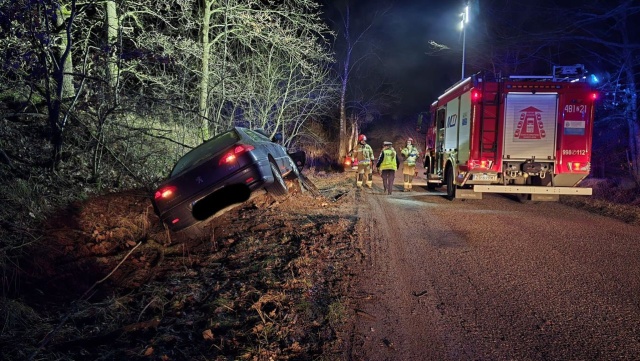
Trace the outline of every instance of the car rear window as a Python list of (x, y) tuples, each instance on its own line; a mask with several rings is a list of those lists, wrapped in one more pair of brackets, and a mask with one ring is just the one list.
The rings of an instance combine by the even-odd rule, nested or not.
[(174, 176), (188, 169), (204, 160), (209, 159), (228, 148), (239, 140), (240, 138), (234, 129), (225, 133), (223, 133), (213, 138), (193, 149), (180, 158), (174, 167), (170, 176)]
[(248, 129), (246, 129), (245, 132), (253, 141), (258, 142), (270, 142), (271, 140), (266, 136), (265, 135), (255, 131)]

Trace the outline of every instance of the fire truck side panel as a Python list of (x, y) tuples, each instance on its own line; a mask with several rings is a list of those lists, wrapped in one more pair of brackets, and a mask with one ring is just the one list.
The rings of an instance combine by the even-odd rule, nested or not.
[(450, 100), (446, 105), (445, 133), (444, 144), (444, 151), (450, 153), (458, 147), (458, 137), (459, 115), (459, 104), (460, 106), (459, 98)]
[(467, 91), (460, 96), (460, 115), (458, 143), (457, 159), (458, 164), (465, 164), (469, 159), (471, 136), (472, 106), (471, 97), (471, 92)]
[(551, 160), (555, 158), (556, 150), (557, 101), (558, 93), (507, 93), (505, 102), (503, 150), (503, 160), (523, 160), (530, 159)]

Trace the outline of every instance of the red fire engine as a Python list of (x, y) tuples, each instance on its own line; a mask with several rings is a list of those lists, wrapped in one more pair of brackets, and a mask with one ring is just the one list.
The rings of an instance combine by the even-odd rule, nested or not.
[(591, 188), (576, 187), (590, 172), (594, 105), (597, 95), (584, 79), (584, 69), (582, 64), (568, 67), (554, 67), (553, 76), (512, 76), (505, 78), (490, 78), (477, 74), (459, 82), (444, 92), (431, 106), (426, 139), (425, 167), (429, 189), (445, 184), (448, 199), (459, 198), (481, 199), (483, 193), (508, 193), (516, 195), (522, 200), (558, 200), (560, 195), (591, 195)]

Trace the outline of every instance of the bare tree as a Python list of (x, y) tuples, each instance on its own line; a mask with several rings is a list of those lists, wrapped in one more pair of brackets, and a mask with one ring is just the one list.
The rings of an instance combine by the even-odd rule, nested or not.
[[(74, 46), (72, 34), (73, 25), (78, 14), (75, 0), (64, 4), (51, 0), (43, 0), (35, 2), (20, 0), (2, 5), (3, 18), (11, 23), (0, 46), (3, 54), (4, 73), (3, 82), (18, 83), (17, 89), (31, 94), (27, 97), (37, 105), (42, 98), (47, 108), (50, 138), (52, 147), (51, 164), (55, 170), (61, 159), (64, 135), (68, 114), (69, 102), (76, 95), (72, 79), (73, 62), (71, 54)], [(24, 95), (13, 94), (19, 98)]]
[(609, 94), (614, 96), (604, 100), (611, 105), (612, 101), (622, 106), (608, 106), (610, 119), (618, 119), (626, 124), (628, 135), (628, 152), (627, 156), (628, 168), (636, 183), (640, 185), (640, 123), (638, 117), (638, 90), (637, 81), (640, 68), (640, 39), (635, 25), (640, 19), (640, 4), (634, 1), (628, 0), (618, 3), (603, 3), (595, 1), (587, 4), (579, 11), (568, 15), (576, 17), (574, 21), (569, 22), (571, 26), (567, 40), (577, 44), (586, 55), (584, 60), (595, 69), (604, 68), (612, 74), (609, 81), (602, 84), (603, 94)]
[[(320, 20), (317, 11), (319, 5), (307, 0), (289, 0), (276, 5), (253, 1), (226, 0), (222, 2), (208, 2), (210, 9), (205, 8), (203, 20), (211, 19), (208, 25), (204, 20), (202, 34), (208, 31), (210, 35), (202, 44), (203, 49), (216, 49), (208, 56), (203, 56), (200, 86), (200, 101), (199, 112), (204, 121), (203, 126), (213, 126), (214, 130), (227, 128), (234, 122), (245, 122), (250, 126), (258, 125), (272, 132), (288, 130), (286, 114), (295, 112), (287, 110), (308, 100), (307, 96), (326, 84), (327, 71), (326, 65), (331, 59), (324, 35), (329, 31)], [(297, 110), (310, 109), (298, 106)]]

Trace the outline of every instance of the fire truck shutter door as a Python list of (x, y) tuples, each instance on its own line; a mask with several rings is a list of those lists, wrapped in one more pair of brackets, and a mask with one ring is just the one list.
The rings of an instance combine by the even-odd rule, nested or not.
[(557, 93), (508, 93), (505, 104), (503, 159), (528, 159), (532, 157), (552, 160), (555, 155), (555, 145), (557, 125)]

